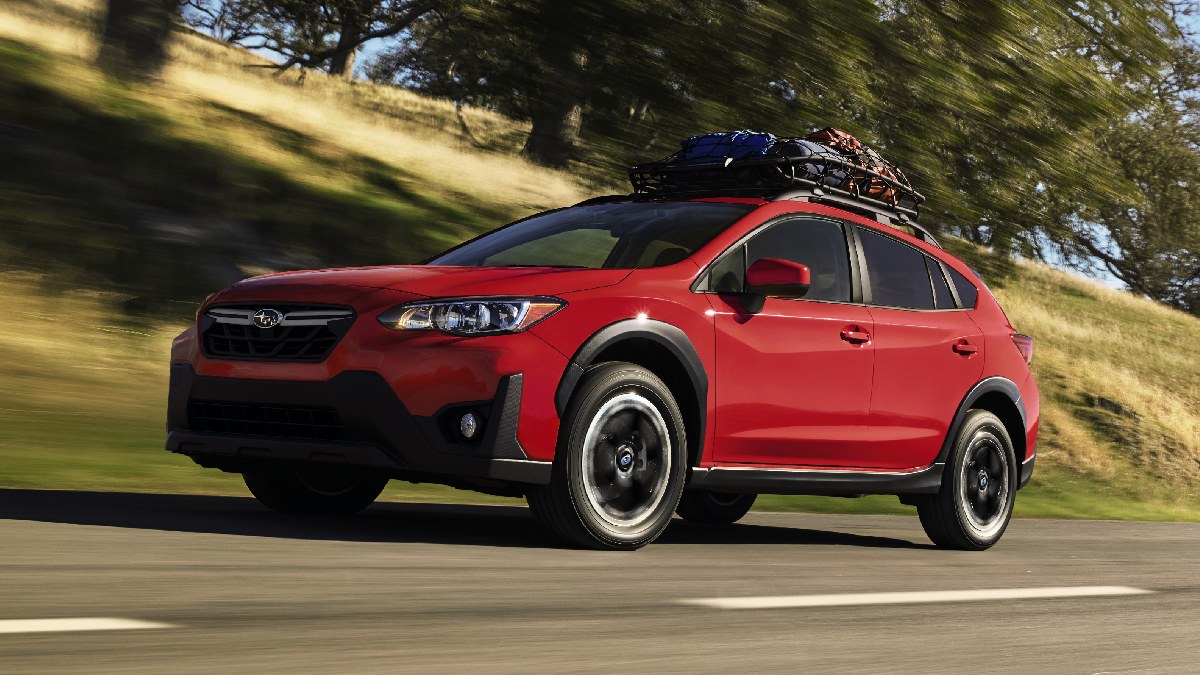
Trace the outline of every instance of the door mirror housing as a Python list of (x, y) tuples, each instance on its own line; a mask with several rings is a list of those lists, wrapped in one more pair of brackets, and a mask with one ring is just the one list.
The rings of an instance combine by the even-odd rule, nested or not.
[(788, 298), (801, 298), (808, 292), (811, 281), (811, 272), (807, 265), (786, 260), (773, 258), (761, 258), (748, 267), (745, 277), (745, 292), (755, 295)]

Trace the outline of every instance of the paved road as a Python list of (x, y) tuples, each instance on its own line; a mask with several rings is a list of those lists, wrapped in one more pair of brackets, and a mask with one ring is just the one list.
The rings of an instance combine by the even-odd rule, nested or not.
[[(353, 519), (299, 520), (266, 512), (249, 499), (0, 490), (0, 625), (23, 619), (106, 617), (161, 623), (171, 627), (137, 630), (0, 634), (0, 672), (283, 672), (724, 672), (911, 672), (1198, 673), (1200, 665), (1200, 525), (1016, 520), (999, 546), (986, 553), (944, 552), (929, 547), (915, 518), (756, 513), (737, 526), (714, 528), (676, 522), (659, 542), (635, 554), (560, 549), (540, 535), (524, 508), (382, 504)], [(1143, 595), (779, 609), (722, 609), (678, 603), (693, 598), (1084, 586), (1129, 586), (1156, 592)]]

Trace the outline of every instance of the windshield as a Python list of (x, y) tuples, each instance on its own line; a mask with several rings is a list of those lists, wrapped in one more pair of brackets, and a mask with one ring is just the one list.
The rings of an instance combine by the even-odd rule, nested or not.
[(572, 207), (535, 216), (496, 230), (433, 259), (427, 264), (453, 266), (526, 266), (575, 267), (599, 269), (656, 267), (680, 262), (758, 205), (753, 204), (710, 202), (620, 202)]

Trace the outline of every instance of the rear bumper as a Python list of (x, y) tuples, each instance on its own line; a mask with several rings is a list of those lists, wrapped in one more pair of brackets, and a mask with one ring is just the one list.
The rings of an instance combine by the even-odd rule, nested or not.
[[(188, 363), (171, 366), (166, 449), (190, 457), (201, 465), (240, 473), (289, 462), (335, 464), (377, 471), (394, 477), (452, 484), (478, 482), (545, 484), (550, 480), (551, 462), (529, 460), (516, 435), (523, 381), (521, 373), (502, 378), (492, 401), (475, 401), (449, 405), (431, 417), (411, 415), (381, 375), (371, 371), (345, 371), (326, 381), (299, 382), (199, 376)], [(319, 440), (198, 430), (188, 413), (191, 401), (214, 401), (269, 406), (335, 409), (344, 432), (340, 440)], [(468, 407), (484, 418), (483, 436), (473, 444), (455, 439), (445, 423), (449, 415), (460, 406)]]

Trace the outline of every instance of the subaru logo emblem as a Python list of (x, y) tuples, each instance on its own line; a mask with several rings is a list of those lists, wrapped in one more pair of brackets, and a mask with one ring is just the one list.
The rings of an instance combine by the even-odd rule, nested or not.
[(273, 309), (265, 308), (257, 311), (253, 316), (253, 321), (254, 325), (260, 328), (272, 328), (280, 324), (284, 317), (280, 311)]

